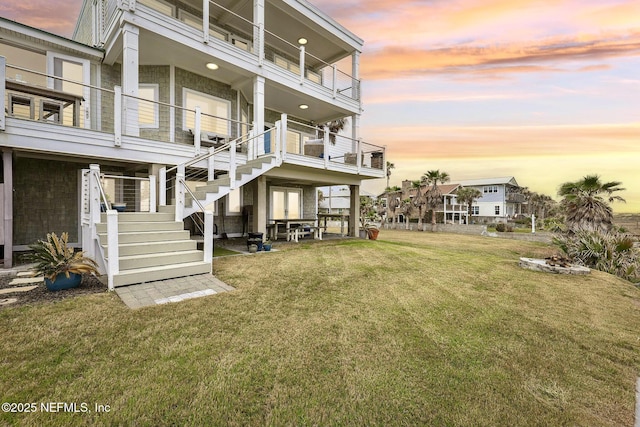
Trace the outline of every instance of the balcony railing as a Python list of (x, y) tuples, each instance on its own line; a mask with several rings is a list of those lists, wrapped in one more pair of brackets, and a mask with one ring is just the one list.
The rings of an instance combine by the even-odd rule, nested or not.
[[(176, 19), (186, 26), (187, 31), (191, 31), (205, 43), (224, 42), (252, 55), (260, 62), (267, 61), (285, 70), (303, 82), (320, 86), (336, 97), (360, 101), (360, 80), (338, 68), (336, 64), (330, 64), (298, 44), (296, 40), (289, 40), (280, 36), (274, 28), (265, 28), (254, 23), (220, 4), (213, 1), (203, 0), (201, 9), (197, 10), (179, 2), (170, 4), (161, 0), (129, 0), (127, 5), (121, 5), (130, 9), (143, 8)], [(102, 3), (102, 17), (100, 22), (108, 23), (112, 20), (114, 0), (107, 0)], [(110, 26), (106, 23), (102, 37), (106, 38)], [(225, 23), (220, 23), (216, 16), (226, 16)], [(205, 14), (210, 19), (202, 19)]]
[[(249, 155), (250, 148), (256, 152), (272, 153), (276, 145), (270, 142), (279, 139), (277, 128), (270, 129), (259, 135), (259, 146), (242, 145), (249, 134), (256, 135), (253, 124), (201, 112), (199, 108), (191, 109), (179, 106), (126, 95), (117, 87), (112, 90), (97, 87), (8, 64), (3, 68), (4, 58), (0, 57), (0, 87), (5, 88), (0, 113), (0, 130), (5, 126), (5, 117), (9, 117), (59, 126), (92, 130), (112, 135), (115, 147), (122, 145), (123, 136), (193, 147), (196, 155), (224, 145), (234, 140), (238, 141), (238, 155)], [(384, 170), (384, 148), (335, 133), (331, 133), (328, 129), (286, 119), (284, 114), (282, 122), (288, 130), (283, 155), (322, 159), (325, 168), (331, 165), (351, 165), (359, 171), (363, 168)], [(48, 88), (37, 84), (48, 80), (58, 81), (73, 89), (71, 93)], [(23, 82), (5, 76), (18, 74), (25, 76)]]

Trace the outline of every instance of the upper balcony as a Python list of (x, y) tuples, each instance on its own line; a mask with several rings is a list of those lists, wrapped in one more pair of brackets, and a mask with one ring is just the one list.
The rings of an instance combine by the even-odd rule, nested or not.
[(295, 120), (289, 120), (285, 114), (274, 127), (264, 131), (255, 129), (253, 123), (202, 113), (199, 107), (191, 108), (123, 94), (118, 86), (114, 90), (97, 87), (18, 66), (5, 63), (4, 57), (0, 57), (0, 134), (4, 145), (25, 150), (81, 156), (111, 158), (115, 160), (167, 164), (181, 164), (210, 149), (233, 142), (238, 152), (219, 153), (217, 166), (224, 170), (235, 157), (244, 162), (254, 156), (273, 154), (281, 155), (285, 163), (306, 168), (319, 169), (358, 176), (362, 179), (384, 178), (385, 148), (350, 138), (335, 132)]
[(140, 30), (138, 52), (140, 65), (174, 64), (184, 69), (203, 75), (203, 65), (213, 61), (220, 66), (215, 72), (215, 79), (230, 84), (251, 99), (253, 88), (253, 77), (257, 75), (266, 78), (265, 97), (270, 103), (269, 107), (275, 111), (292, 112), (302, 103), (314, 105), (314, 117), (301, 118), (318, 121), (361, 112), (361, 83), (358, 77), (359, 57), (363, 41), (306, 2), (274, 0), (265, 0), (263, 11), (256, 11), (253, 2), (233, 0), (119, 0), (104, 0), (98, 4), (102, 9), (96, 26), (99, 36), (95, 42), (105, 47), (107, 64), (123, 61), (121, 29), (124, 23), (130, 23)]

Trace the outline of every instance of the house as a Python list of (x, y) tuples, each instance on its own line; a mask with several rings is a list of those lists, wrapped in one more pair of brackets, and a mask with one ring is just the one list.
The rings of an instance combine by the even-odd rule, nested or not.
[[(384, 148), (362, 141), (359, 135), (362, 106), (359, 64), (363, 41), (305, 0), (256, 0), (247, 3), (234, 0), (84, 0), (72, 39), (68, 39), (0, 17), (0, 144), (2, 148), (1, 201), (4, 217), (2, 240), (5, 267), (11, 267), (13, 255), (50, 232), (68, 231), (73, 242), (99, 261), (111, 287), (211, 271), (213, 233), (224, 236), (277, 232), (277, 221), (288, 230), (292, 219), (317, 219), (317, 187), (333, 185), (349, 186), (351, 210), (357, 210), (361, 181), (384, 177)], [(349, 120), (349, 135), (329, 125), (344, 119)], [(204, 236), (201, 251), (185, 228)], [(358, 236), (358, 221), (350, 217), (350, 235)]]
[[(442, 195), (442, 201), (436, 209), (438, 222), (455, 223), (468, 223), (468, 207), (458, 202), (455, 194), (461, 187), (469, 187), (478, 189), (481, 193), (481, 197), (473, 203), (471, 209), (472, 221), (479, 222), (505, 222), (514, 216), (522, 213), (522, 205), (525, 201), (524, 197), (519, 191), (519, 187), (514, 177), (505, 177), (501, 178), (476, 179), (437, 185)], [(413, 220), (417, 221), (420, 211), (410, 204), (403, 209), (403, 201), (411, 201), (417, 194), (417, 189), (413, 187), (413, 180), (403, 180), (401, 190), (390, 195), (395, 199), (395, 216), (388, 207), (387, 220), (403, 223)], [(387, 200), (388, 195), (384, 193), (379, 196), (383, 201), (386, 208), (389, 204)], [(420, 189), (423, 194), (430, 188), (424, 183)], [(423, 217), (429, 211), (429, 207), (422, 207)]]
[(519, 187), (514, 177), (500, 177), (493, 178), (466, 180), (459, 182), (460, 186), (474, 188), (480, 191), (482, 195), (472, 206), (472, 212), (473, 220), (479, 222), (485, 221), (490, 222), (504, 222), (518, 214), (522, 214), (522, 205), (525, 201), (525, 197), (519, 192)]

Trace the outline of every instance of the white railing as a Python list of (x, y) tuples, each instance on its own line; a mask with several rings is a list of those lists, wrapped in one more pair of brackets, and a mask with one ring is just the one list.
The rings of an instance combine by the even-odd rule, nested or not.
[[(118, 212), (110, 208), (110, 203), (101, 184), (100, 171), (99, 165), (93, 163), (88, 170), (83, 170), (82, 197), (82, 231), (83, 251), (98, 262), (101, 272), (108, 275), (108, 290), (114, 290), (114, 276), (119, 273), (118, 221)], [(97, 224), (101, 223), (102, 206), (106, 209), (107, 249), (106, 256), (97, 233)]]
[[(234, 156), (246, 157), (250, 160), (266, 152), (279, 155), (285, 161), (287, 153), (323, 158), (324, 167), (328, 168), (331, 162), (356, 166), (360, 172), (361, 167), (384, 170), (384, 148), (331, 133), (326, 129), (291, 121), (291, 130), (303, 136), (295, 149), (287, 149), (287, 142), (283, 141), (278, 150), (269, 141), (280, 141), (282, 135), (287, 135), (288, 120), (284, 117), (279, 135), (276, 127), (258, 134), (254, 124), (204, 113), (198, 108), (190, 109), (175, 105), (122, 94), (120, 87), (109, 90), (13, 65), (4, 66), (0, 56), (0, 89), (1, 100), (0, 111), (0, 129), (6, 126), (6, 117), (16, 118), (50, 124), (89, 129), (112, 135), (114, 146), (121, 146), (124, 136), (142, 138), (148, 140), (193, 146), (194, 156), (208, 155), (211, 148), (225, 147)], [(73, 94), (43, 86), (49, 81), (55, 81), (78, 88)], [(229, 144), (235, 140), (237, 151), (229, 150)], [(8, 74), (21, 78), (7, 78)]]
[[(268, 155), (273, 155), (278, 165), (286, 155), (282, 139), (286, 132), (282, 123), (286, 121), (286, 115), (282, 115), (282, 119), (272, 128), (259, 133), (252, 131), (248, 134), (232, 140), (217, 147), (210, 147), (207, 152), (185, 163), (169, 168), (163, 167), (159, 173), (159, 206), (167, 206), (167, 200), (173, 197), (175, 201), (175, 217), (177, 222), (185, 219), (185, 198), (187, 193), (191, 193), (192, 199), (204, 210), (190, 188), (188, 184), (204, 183), (216, 180), (216, 156), (223, 154), (229, 165), (227, 176), (229, 180), (228, 186), (230, 191), (236, 188), (236, 172), (238, 167), (256, 158)], [(177, 185), (181, 179), (184, 186)], [(270, 145), (264, 142), (269, 137)], [(238, 156), (239, 152), (243, 156)], [(201, 166), (206, 163), (206, 167)]]
[(256, 57), (260, 65), (266, 60), (298, 76), (301, 82), (316, 84), (330, 91), (334, 97), (339, 96), (360, 102), (360, 80), (338, 68), (336, 64), (331, 64), (307, 51), (306, 47), (279, 35), (274, 29), (265, 29), (263, 25), (259, 25), (218, 3), (208, 0), (203, 0), (201, 12), (197, 16), (193, 9), (187, 10), (180, 8), (167, 8), (165, 3), (157, 0), (136, 0), (136, 4), (153, 9), (155, 13), (160, 13), (173, 17), (200, 34), (203, 43), (222, 42), (229, 44)]

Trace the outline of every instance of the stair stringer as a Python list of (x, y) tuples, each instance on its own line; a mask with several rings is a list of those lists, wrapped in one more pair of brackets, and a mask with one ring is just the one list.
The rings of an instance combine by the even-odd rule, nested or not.
[[(235, 189), (248, 183), (256, 178), (273, 169), (280, 166), (281, 162), (278, 162), (275, 156), (268, 156), (259, 158), (248, 162), (244, 165), (238, 166), (236, 172)], [(226, 175), (213, 181), (208, 181), (205, 185), (197, 186), (193, 193), (201, 206), (206, 206), (216, 201), (229, 194), (232, 190), (229, 177)], [(185, 207), (183, 213), (183, 219), (196, 212), (201, 211), (200, 206), (192, 198), (188, 193), (185, 197)]]

